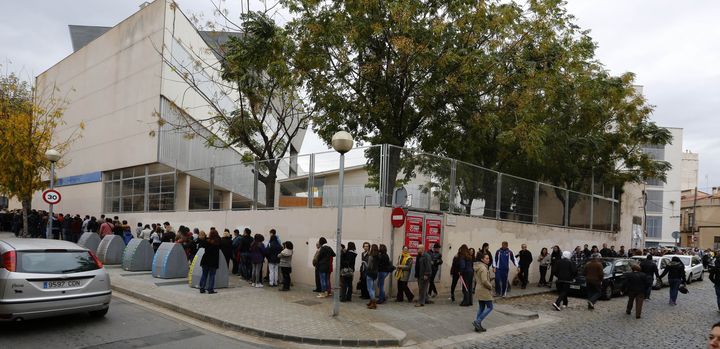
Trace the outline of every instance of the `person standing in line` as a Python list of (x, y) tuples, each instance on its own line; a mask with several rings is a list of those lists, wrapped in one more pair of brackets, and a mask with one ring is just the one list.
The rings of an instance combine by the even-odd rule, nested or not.
[(261, 288), (263, 287), (262, 272), (264, 261), (266, 254), (266, 248), (263, 242), (264, 240), (264, 236), (260, 234), (255, 234), (253, 243), (251, 244), (250, 251), (250, 257), (252, 264), (252, 287)]
[(577, 270), (575, 264), (570, 261), (572, 254), (568, 251), (564, 251), (560, 260), (556, 262), (555, 269), (555, 273), (557, 277), (556, 287), (558, 288), (559, 295), (556, 301), (552, 303), (553, 307), (558, 311), (560, 311), (561, 307), (567, 307), (568, 303), (568, 297), (569, 287), (575, 277)]
[(382, 304), (386, 301), (385, 286), (385, 281), (387, 276), (395, 269), (391, 261), (387, 252), (387, 247), (383, 244), (379, 244), (379, 269), (377, 285), (378, 291), (378, 299), (377, 304)]
[(150, 240), (150, 239), (152, 232), (149, 225), (147, 224), (145, 224), (138, 237), (141, 239), (146, 240)]
[[(240, 272), (240, 266), (241, 260), (239, 248), (242, 241), (242, 238), (238, 229), (234, 229), (233, 233), (232, 246), (232, 256), (233, 266), (230, 272), (234, 275), (238, 275)], [(196, 234), (194, 230), (193, 232), (194, 240), (196, 240)]]
[(537, 259), (539, 263), (540, 281), (539, 279), (538, 287), (543, 287), (548, 285), (546, 278), (548, 268), (550, 264), (550, 255), (546, 247), (542, 247), (540, 254)]
[(645, 274), (646, 278), (648, 278), (648, 286), (645, 293), (645, 301), (651, 301), (650, 297), (653, 285), (653, 280), (655, 276), (659, 281), (660, 277), (659, 272), (657, 266), (653, 260), (653, 256), (649, 255), (640, 264), (641, 271)]
[(206, 291), (210, 294), (217, 293), (214, 289), (215, 283), (215, 277), (218, 267), (219, 269), (220, 238), (216, 230), (212, 230), (204, 246), (205, 252), (200, 262), (202, 271), (201, 278), (199, 285), (200, 289), (200, 293), (205, 293)]
[(571, 258), (571, 260), (578, 268), (585, 263), (586, 258), (584, 253), (581, 249), (580, 246), (576, 246), (576, 247)]
[(532, 254), (527, 248), (527, 244), (521, 244), (521, 249), (516, 257), (519, 263), (520, 278), (521, 284), (521, 289), (526, 289), (529, 282), (528, 277), (529, 279), (529, 271), (530, 265), (533, 260)]
[(461, 279), (461, 283), (463, 295), (463, 298), (459, 306), (472, 306), (472, 297), (473, 277), (474, 271), (473, 267), (474, 261), (466, 244), (462, 244), (458, 250), (458, 256), (460, 257), (459, 264)]
[[(469, 247), (468, 250), (472, 263), (479, 262), (477, 258), (481, 255), (477, 254), (474, 248)], [(470, 289), (471, 295), (475, 293), (476, 280), (473, 276), (472, 280), (473, 279), (472, 285), (470, 285)], [(472, 306), (472, 299), (470, 302)], [(474, 271), (472, 273), (474, 276)]]
[(481, 261), (482, 257), (482, 255), (487, 254), (490, 258), (490, 264), (488, 265), (492, 266), (493, 264), (493, 255), (487, 242), (484, 242), (480, 250), (476, 255), (476, 261)]
[(670, 287), (669, 291), (670, 297), (669, 304), (673, 306), (677, 305), (677, 298), (679, 290), (680, 285), (685, 282), (686, 277), (684, 268), (684, 264), (682, 262), (679, 257), (675, 256), (676, 257), (672, 257), (671, 261), (660, 276), (660, 280), (666, 275), (668, 275), (668, 282)]
[(487, 330), (482, 326), (482, 321), (488, 316), (493, 309), (493, 298), (492, 293), (493, 286), (491, 273), (489, 269), (490, 260), (490, 256), (484, 253), (481, 257), (481, 262), (474, 265), (475, 277), (478, 283), (478, 289), (476, 295), (479, 306), (475, 321), (472, 322), (475, 331), (484, 332)]
[(460, 258), (459, 253), (453, 257), (451, 266), (450, 270), (451, 278), (450, 296), (449, 300), (452, 302), (455, 302), (455, 289), (460, 278)]
[(312, 260), (312, 264), (315, 268), (314, 272), (315, 282), (315, 288), (312, 292), (321, 293), (322, 291), (322, 286), (320, 280), (320, 274), (317, 263), (318, 262), (318, 258), (320, 251), (320, 246), (319, 242), (316, 242), (316, 250)]
[(604, 259), (605, 258), (612, 257), (612, 250), (607, 247), (607, 243), (603, 243), (602, 246), (602, 250), (601, 248), (600, 253)]
[(372, 244), (368, 253), (367, 258), (368, 259), (366, 273), (366, 283), (368, 290), (370, 300), (367, 305), (368, 309), (377, 309), (377, 301), (375, 297), (375, 285), (378, 277), (379, 269), (379, 249), (376, 244)]
[(280, 291), (290, 291), (291, 277), (290, 275), (292, 271), (291, 265), (293, 252), (293, 244), (289, 241), (285, 241), (283, 244), (284, 249), (277, 255), (280, 259), (279, 265), (281, 272), (283, 276), (283, 287), (278, 290)]
[(268, 273), (268, 282), (270, 287), (277, 287), (278, 283), (279, 275), (278, 276), (280, 258), (278, 257), (283, 249), (282, 245), (279, 242), (278, 238), (276, 234), (271, 234), (269, 242), (267, 247)]
[(363, 242), (362, 249), (363, 247), (363, 251), (361, 254), (360, 279), (357, 285), (357, 289), (359, 289), (361, 293), (360, 298), (363, 299), (370, 299), (368, 291), (366, 273), (368, 260), (368, 256), (371, 245), (367, 242)]
[(435, 243), (432, 248), (432, 250), (428, 252), (430, 254), (432, 270), (429, 282), (429, 293), (430, 297), (435, 298), (438, 294), (438, 292), (435, 283), (435, 279), (438, 272), (440, 266), (443, 262), (442, 257), (442, 253), (440, 252), (441, 246), (439, 243)]
[(584, 244), (583, 252), (585, 256), (585, 259), (588, 260), (590, 259), (593, 253), (588, 247), (589, 246), (588, 244)]
[(641, 270), (640, 266), (636, 264), (632, 264), (631, 267), (632, 271), (624, 274), (626, 279), (623, 288), (623, 293), (628, 296), (628, 301), (626, 309), (626, 314), (630, 315), (633, 307), (633, 303), (635, 303), (635, 309), (636, 319), (640, 319), (641, 317), (643, 302), (647, 286), (649, 283), (646, 275)]
[(340, 286), (341, 289), (340, 294), (340, 302), (350, 302), (352, 299), (352, 288), (355, 264), (357, 255), (355, 243), (351, 241), (348, 244), (347, 248), (343, 247), (342, 253), (340, 257), (340, 275), (341, 279)]
[(500, 249), (497, 250), (495, 254), (495, 261), (494, 263), (496, 291), (500, 297), (506, 296), (509, 287), (508, 283), (510, 262), (516, 267), (518, 266), (513, 253), (508, 247), (508, 241), (503, 241)]
[(336, 257), (336, 253), (332, 249), (331, 247), (327, 245), (327, 240), (323, 237), (321, 237), (318, 242), (320, 247), (318, 252), (317, 261), (317, 268), (320, 278), (321, 292), (317, 296), (317, 298), (325, 298), (329, 296), (331, 292), (330, 288), (329, 277), (331, 270), (332, 257)]
[(718, 310), (720, 313), (720, 255), (715, 257), (714, 262), (709, 263), (709, 280), (713, 283), (715, 291)]
[(135, 235), (138, 239), (139, 238), (143, 239), (142, 234), (143, 228), (143, 224), (140, 222), (138, 222), (135, 231)]
[(112, 235), (113, 234), (114, 226), (112, 223), (112, 219), (108, 218), (106, 218), (104, 223), (101, 224), (99, 230), (99, 234), (101, 238), (103, 238), (108, 235)]
[(398, 264), (396, 268), (395, 276), (397, 280), (398, 287), (396, 299), (396, 302), (404, 302), (404, 295), (408, 300), (408, 302), (412, 302), (414, 297), (413, 293), (411, 291), (408, 286), (408, 282), (412, 268), (413, 260), (412, 256), (409, 254), (409, 250), (407, 246), (403, 246), (401, 254), (398, 259)]
[(547, 286), (551, 289), (552, 285), (553, 279), (556, 274), (555, 273), (555, 268), (554, 268), (557, 261), (561, 260), (562, 256), (562, 253), (558, 245), (554, 245), (552, 249), (550, 260), (550, 274)]
[(252, 245), (254, 240), (251, 234), (251, 229), (245, 227), (239, 248), (240, 256), (241, 257), (240, 270), (242, 276), (247, 282), (253, 283), (252, 278), (252, 262), (251, 258), (250, 249)]
[[(230, 231), (227, 229), (225, 229), (221, 238), (221, 242), (220, 247), (227, 266), (230, 267), (230, 262), (232, 255), (232, 240)], [(183, 226), (183, 230), (178, 229), (178, 232), (185, 238), (188, 243), (192, 243), (193, 239), (189, 228)]]
[(586, 263), (583, 271), (586, 281), (586, 289), (588, 301), (588, 310), (595, 310), (595, 305), (601, 294), (601, 288), (604, 275), (603, 266), (601, 262), (601, 255), (596, 253), (596, 254), (591, 255), (591, 259)]
[(431, 304), (432, 302), (428, 301), (429, 279), (432, 272), (432, 268), (431, 261), (428, 254), (425, 251), (425, 247), (423, 244), (419, 244), (415, 270), (415, 275), (418, 282), (418, 303), (414, 306), (418, 307), (422, 307), (426, 304)]

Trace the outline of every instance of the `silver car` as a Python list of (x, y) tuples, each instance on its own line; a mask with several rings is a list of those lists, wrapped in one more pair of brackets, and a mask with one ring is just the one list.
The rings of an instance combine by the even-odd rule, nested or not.
[(64, 241), (40, 239), (12, 239), (0, 240), (0, 321), (17, 321), (72, 313), (87, 312), (92, 316), (101, 317), (107, 313), (111, 299), (110, 277), (97, 257), (92, 252), (73, 243)]

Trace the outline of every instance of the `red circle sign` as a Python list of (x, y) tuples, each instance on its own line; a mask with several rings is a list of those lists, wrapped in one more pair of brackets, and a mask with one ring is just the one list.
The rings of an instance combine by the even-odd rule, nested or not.
[(42, 194), (42, 197), (45, 202), (49, 204), (56, 204), (60, 202), (61, 200), (61, 196), (59, 192), (53, 189), (47, 189), (49, 190), (45, 190)]
[(406, 214), (404, 209), (400, 207), (396, 207), (392, 209), (391, 218), (391, 222), (394, 228), (402, 227), (405, 222), (406, 216)]

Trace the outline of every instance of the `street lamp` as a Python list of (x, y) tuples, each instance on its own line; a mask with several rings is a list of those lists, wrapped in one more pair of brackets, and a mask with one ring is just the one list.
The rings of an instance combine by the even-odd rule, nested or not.
[[(55, 163), (61, 158), (61, 154), (55, 149), (51, 148), (51, 149), (47, 150), (45, 154), (46, 159), (51, 162), (50, 185), (50, 189), (54, 189), (54, 179)], [(53, 206), (53, 204), (49, 204), (49, 212), (47, 225), (46, 230), (46, 238), (49, 239), (51, 238), (52, 230)]]
[(342, 231), (343, 192), (344, 190), (344, 154), (353, 148), (353, 138), (348, 132), (340, 131), (333, 135), (331, 144), (334, 150), (340, 153), (339, 174), (338, 199), (337, 203), (338, 211), (336, 237), (336, 251), (334, 284), (336, 289), (333, 293), (333, 304), (332, 315), (337, 316), (339, 312), (339, 298), (340, 270), (341, 270), (340, 263)]

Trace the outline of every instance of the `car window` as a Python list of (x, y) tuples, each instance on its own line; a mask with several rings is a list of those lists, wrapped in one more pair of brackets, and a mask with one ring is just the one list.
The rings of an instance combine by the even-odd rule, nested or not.
[(690, 266), (690, 264), (691, 258), (687, 257), (680, 257), (680, 259), (685, 266)]
[(701, 262), (700, 258), (696, 256), (694, 256), (693, 258), (692, 256), (692, 261), (691, 265), (694, 266), (700, 264)]
[(71, 273), (89, 271), (99, 269), (89, 252), (85, 251), (62, 251), (54, 252), (42, 251), (22, 252), (18, 252), (18, 261), (17, 272), (28, 273), (36, 273), (59, 274)]
[(669, 262), (669, 260), (664, 258), (662, 259), (661, 260), (661, 268), (664, 269), (666, 268)]
[(628, 272), (631, 270), (627, 261), (620, 261), (615, 263), (615, 273), (623, 273)]

